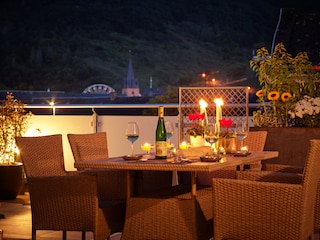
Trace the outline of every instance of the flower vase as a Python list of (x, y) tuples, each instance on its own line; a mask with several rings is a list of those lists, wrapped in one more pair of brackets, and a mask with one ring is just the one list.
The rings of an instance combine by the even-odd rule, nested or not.
[(231, 153), (236, 151), (236, 143), (235, 139), (237, 138), (231, 137), (228, 138), (224, 137), (220, 137), (219, 140), (219, 149), (223, 148), (225, 153)]
[(204, 146), (205, 144), (205, 140), (203, 136), (197, 135), (199, 136), (193, 137), (195, 136), (190, 136), (190, 143), (192, 147), (197, 147)]

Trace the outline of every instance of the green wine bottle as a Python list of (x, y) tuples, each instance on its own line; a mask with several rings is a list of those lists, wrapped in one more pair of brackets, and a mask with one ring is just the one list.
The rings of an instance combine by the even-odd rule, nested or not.
[(156, 134), (155, 139), (156, 137), (155, 152), (155, 158), (158, 159), (166, 159), (167, 157), (167, 139), (165, 126), (164, 119), (164, 107), (162, 106), (161, 105), (158, 109), (158, 121), (156, 130)]

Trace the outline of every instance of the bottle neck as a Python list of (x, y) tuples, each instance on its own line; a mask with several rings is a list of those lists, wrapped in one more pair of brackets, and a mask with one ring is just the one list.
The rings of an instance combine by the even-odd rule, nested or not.
[(158, 110), (158, 114), (159, 118), (163, 118), (164, 116), (164, 107), (160, 106)]

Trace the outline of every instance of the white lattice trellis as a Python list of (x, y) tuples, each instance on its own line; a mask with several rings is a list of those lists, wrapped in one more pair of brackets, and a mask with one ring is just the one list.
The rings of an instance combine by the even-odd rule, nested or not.
[(199, 100), (204, 99), (208, 103), (207, 114), (210, 122), (214, 122), (216, 114), (216, 107), (214, 103), (214, 98), (223, 98), (224, 104), (222, 107), (222, 112), (223, 118), (233, 119), (232, 120), (234, 124), (241, 121), (248, 121), (248, 108), (249, 94), (248, 87), (179, 87), (179, 142), (187, 140), (187, 136), (185, 134), (186, 130), (190, 128), (192, 124), (188, 119), (188, 115), (191, 113), (199, 112)]

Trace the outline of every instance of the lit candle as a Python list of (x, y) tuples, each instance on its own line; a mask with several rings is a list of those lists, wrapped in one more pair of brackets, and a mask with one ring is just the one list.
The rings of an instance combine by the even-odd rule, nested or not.
[(167, 149), (169, 149), (174, 148), (174, 144), (167, 142)]
[(174, 149), (173, 147), (172, 152), (175, 156), (177, 152), (176, 148), (175, 147)]
[(248, 151), (248, 146), (244, 146), (240, 148), (242, 149), (240, 150), (242, 154), (244, 154), (248, 153), (249, 149)]
[(179, 148), (183, 150), (186, 150), (188, 147), (187, 143), (184, 141), (181, 143), (180, 142)]
[[(205, 123), (208, 124), (208, 118), (206, 110), (206, 108), (208, 105), (206, 101), (202, 99), (199, 100), (200, 110), (200, 114), (203, 114), (204, 112), (205, 116)], [(202, 120), (201, 119), (201, 123), (202, 127), (204, 125), (204, 121)]]
[(151, 148), (151, 144), (147, 143), (143, 143), (145, 144), (141, 145), (141, 149), (144, 151), (149, 152)]
[(221, 106), (223, 105), (223, 100), (220, 98), (216, 98), (215, 100), (214, 98), (214, 102), (216, 105), (216, 122), (218, 130), (219, 134), (220, 132), (220, 121), (222, 118), (222, 110)]
[(219, 149), (219, 153), (223, 154), (227, 154), (226, 153), (225, 149), (221, 146)]

